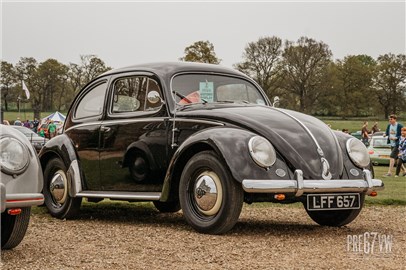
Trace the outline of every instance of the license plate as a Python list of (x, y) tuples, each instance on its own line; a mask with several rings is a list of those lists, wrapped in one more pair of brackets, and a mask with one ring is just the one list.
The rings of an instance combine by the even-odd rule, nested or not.
[(311, 194), (307, 195), (307, 210), (311, 211), (328, 210), (339, 210), (356, 209), (360, 209), (360, 193), (341, 193), (339, 194)]

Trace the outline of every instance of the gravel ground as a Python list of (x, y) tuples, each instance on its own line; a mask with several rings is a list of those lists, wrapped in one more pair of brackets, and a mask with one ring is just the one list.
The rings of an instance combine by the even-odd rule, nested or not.
[[(341, 228), (331, 228), (318, 226), (309, 218), (302, 207), (265, 207), (245, 206), (236, 227), (226, 235), (218, 236), (198, 234), (185, 223), (181, 213), (171, 214), (160, 214), (152, 208), (134, 206), (117, 210), (113, 206), (98, 212), (89, 207), (83, 210), (78, 220), (59, 220), (42, 213), (32, 215), (30, 226), (22, 243), (15, 250), (1, 252), (1, 269), (132, 269), (269, 269), (277, 268), (300, 269), (405, 269), (406, 262), (405, 217), (405, 207), (369, 206), (365, 207), (358, 218), (350, 224)], [(392, 236), (391, 250), (383, 245), (383, 238)], [(373, 233), (377, 234), (374, 242)], [(381, 239), (381, 250), (378, 244)]]

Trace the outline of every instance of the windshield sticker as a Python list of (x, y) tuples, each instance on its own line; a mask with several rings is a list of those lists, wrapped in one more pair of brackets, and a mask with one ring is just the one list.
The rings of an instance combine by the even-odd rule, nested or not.
[(214, 86), (213, 82), (209, 82), (205, 81), (207, 82), (200, 82), (199, 84), (199, 88), (201, 99), (202, 99), (208, 102), (213, 102), (214, 100)]

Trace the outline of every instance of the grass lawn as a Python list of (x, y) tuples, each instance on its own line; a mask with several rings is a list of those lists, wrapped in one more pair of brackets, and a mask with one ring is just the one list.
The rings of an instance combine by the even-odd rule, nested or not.
[(366, 201), (367, 204), (396, 205), (406, 205), (406, 177), (400, 176), (396, 178), (394, 176), (394, 170), (392, 173), (393, 177), (384, 177), (383, 175), (387, 173), (388, 169), (388, 166), (375, 166), (374, 169), (375, 175), (374, 179), (380, 179), (384, 182), (385, 188), (383, 191), (378, 192), (378, 196), (372, 197), (367, 196)]
[[(358, 131), (362, 129), (363, 123), (365, 121), (355, 120), (329, 120), (323, 119), (321, 120), (327, 124), (330, 124), (332, 129), (335, 130), (340, 130), (340, 131), (345, 128), (349, 130), (350, 133)], [(377, 121), (378, 123), (378, 127), (379, 127), (381, 131), (385, 131), (386, 128), (388, 124), (388, 121)], [(372, 120), (368, 122), (368, 129), (370, 130), (374, 124), (376, 122)]]
[[(21, 121), (23, 121), (28, 120), (26, 119), (33, 120), (34, 118), (34, 114), (31, 110), (31, 112), (25, 112), (25, 114), (22, 110), (20, 113), (12, 111), (6, 111), (8, 112), (4, 112), (4, 119), (8, 120), (11, 124), (12, 123), (19, 117)], [(41, 115), (41, 119), (55, 112), (56, 111), (51, 111), (53, 112), (43, 112), (39, 115)], [(65, 115), (66, 115), (67, 112), (60, 112)]]

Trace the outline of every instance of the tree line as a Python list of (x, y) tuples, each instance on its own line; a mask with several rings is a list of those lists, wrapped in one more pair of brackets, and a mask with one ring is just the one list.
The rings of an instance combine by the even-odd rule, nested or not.
[[(32, 109), (36, 118), (40, 119), (40, 113), (44, 111), (61, 110), (67, 110), (76, 94), (81, 88), (94, 78), (103, 73), (111, 69), (101, 59), (94, 55), (84, 55), (80, 57), (80, 64), (70, 63), (66, 65), (54, 59), (48, 59), (40, 64), (34, 57), (23, 57), (14, 65), (5, 61), (1, 61), (1, 76), (0, 80), (2, 107), (2, 111), (8, 111), (11, 104), (15, 104), (17, 108), (28, 103)], [(30, 93), (30, 97), (28, 100), (22, 89), (22, 81), (24, 81)]]
[[(406, 55), (388, 53), (380, 56), (376, 59), (367, 55), (349, 55), (341, 59), (334, 60), (329, 46), (323, 42), (303, 36), (296, 41), (284, 41), (278, 37), (260, 37), (257, 41), (249, 42), (244, 49), (241, 62), (235, 63), (234, 68), (253, 78), (264, 90), (270, 99), (279, 95), (281, 107), (321, 116), (359, 117), (383, 115), (387, 118), (390, 113), (398, 114), (404, 111), (406, 103)], [(69, 106), (78, 90), (91, 80), (111, 68), (95, 55), (83, 55), (79, 64), (70, 63), (65, 65), (52, 58), (40, 63), (31, 57), (23, 57), (16, 65), (1, 61), (1, 82), (2, 110), (7, 111), (10, 103), (19, 105), (18, 99), (30, 103), (36, 117), (43, 111), (64, 110)], [(185, 61), (221, 64), (221, 59), (217, 57), (212, 43), (208, 41), (198, 41), (185, 48), (183, 57), (178, 60)], [(23, 79), (32, 95), (29, 100), (24, 99), (21, 84)]]

